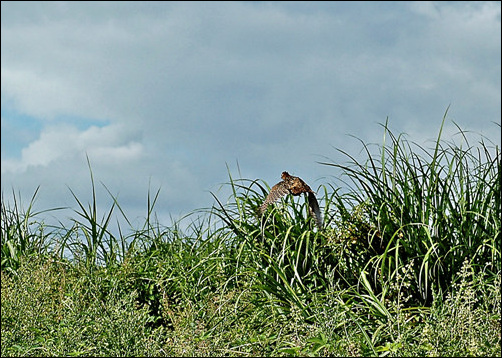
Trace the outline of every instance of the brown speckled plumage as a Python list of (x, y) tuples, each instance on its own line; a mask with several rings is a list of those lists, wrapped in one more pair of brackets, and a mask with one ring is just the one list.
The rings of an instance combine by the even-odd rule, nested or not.
[(314, 219), (319, 228), (322, 228), (322, 218), (317, 199), (316, 199), (314, 191), (301, 179), (299, 177), (291, 176), (288, 172), (284, 171), (281, 176), (282, 181), (273, 186), (270, 192), (259, 209), (261, 215), (263, 214), (269, 205), (275, 202), (285, 195), (290, 194), (297, 196), (305, 192), (308, 196), (309, 212)]

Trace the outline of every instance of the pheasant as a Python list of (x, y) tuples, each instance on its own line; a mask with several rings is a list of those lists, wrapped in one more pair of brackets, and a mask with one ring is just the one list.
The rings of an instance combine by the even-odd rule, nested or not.
[(288, 172), (284, 171), (281, 175), (282, 181), (274, 185), (271, 189), (265, 200), (259, 208), (259, 211), (261, 215), (263, 214), (269, 205), (275, 202), (285, 195), (290, 194), (297, 196), (305, 192), (308, 196), (309, 213), (314, 219), (319, 229), (322, 229), (322, 218), (317, 199), (316, 199), (314, 191), (301, 179), (299, 177), (291, 176)]

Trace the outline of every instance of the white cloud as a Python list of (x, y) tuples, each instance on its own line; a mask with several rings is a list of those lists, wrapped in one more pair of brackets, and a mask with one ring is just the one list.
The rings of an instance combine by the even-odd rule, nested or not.
[(70, 86), (68, 83), (65, 83), (64, 78), (34, 73), (28, 69), (22, 70), (2, 67), (2, 95), (13, 101), (15, 106), (22, 109), (24, 113), (41, 118), (52, 118), (59, 114), (68, 113), (75, 113), (75, 109), (81, 96), (78, 88)]
[(115, 126), (110, 126), (99, 128), (94, 126), (84, 131), (80, 131), (74, 127), (65, 124), (61, 125), (48, 127), (41, 132), (40, 138), (33, 142), (23, 149), (20, 160), (10, 159), (6, 159), (2, 160), (2, 173), (7, 172), (22, 174), (31, 166), (47, 166), (56, 161), (67, 161), (70, 159), (80, 159), (87, 154), (95, 159), (98, 164), (115, 163), (115, 162), (124, 163), (131, 161), (136, 161), (141, 158), (143, 150), (141, 143), (132, 140), (124, 141), (124, 130)]

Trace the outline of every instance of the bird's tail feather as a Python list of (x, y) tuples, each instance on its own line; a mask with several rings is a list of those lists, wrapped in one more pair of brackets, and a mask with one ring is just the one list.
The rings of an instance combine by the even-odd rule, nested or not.
[(322, 229), (322, 222), (323, 224), (322, 216), (317, 199), (313, 193), (309, 192), (308, 195), (309, 212), (310, 214), (314, 219), (319, 229)]

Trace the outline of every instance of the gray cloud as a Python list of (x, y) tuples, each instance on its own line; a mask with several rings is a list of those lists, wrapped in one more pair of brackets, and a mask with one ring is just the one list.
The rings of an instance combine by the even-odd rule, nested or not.
[[(243, 176), (275, 183), (284, 169), (318, 184), (336, 172), (315, 162), (325, 156), (340, 159), (333, 146), (357, 154), (361, 146), (347, 135), (354, 135), (366, 141), (380, 143), (383, 133), (380, 126), (389, 116), (391, 128), (409, 133), (410, 139), (420, 143), (435, 138), (445, 110), (450, 104), (449, 117), (463, 128), (483, 133), (499, 144), (501, 136), (493, 122), (500, 122), (500, 2), (462, 3), (309, 3), (228, 2), (224, 3), (2, 3), (2, 191), (15, 187), (29, 197), (37, 186), (42, 184), (39, 205), (43, 208), (72, 202), (66, 187), (86, 188), (90, 185), (85, 156), (89, 156), (96, 178), (120, 195), (120, 203), (136, 215), (144, 212), (148, 183), (162, 187), (158, 210), (176, 216), (213, 203), (209, 192), (227, 180), (227, 164), (235, 171), (238, 160)], [(39, 136), (18, 134), (22, 116), (28, 116), (40, 126)], [(28, 138), (17, 146), (4, 138)], [(454, 134), (455, 126), (449, 120), (446, 133)]]

